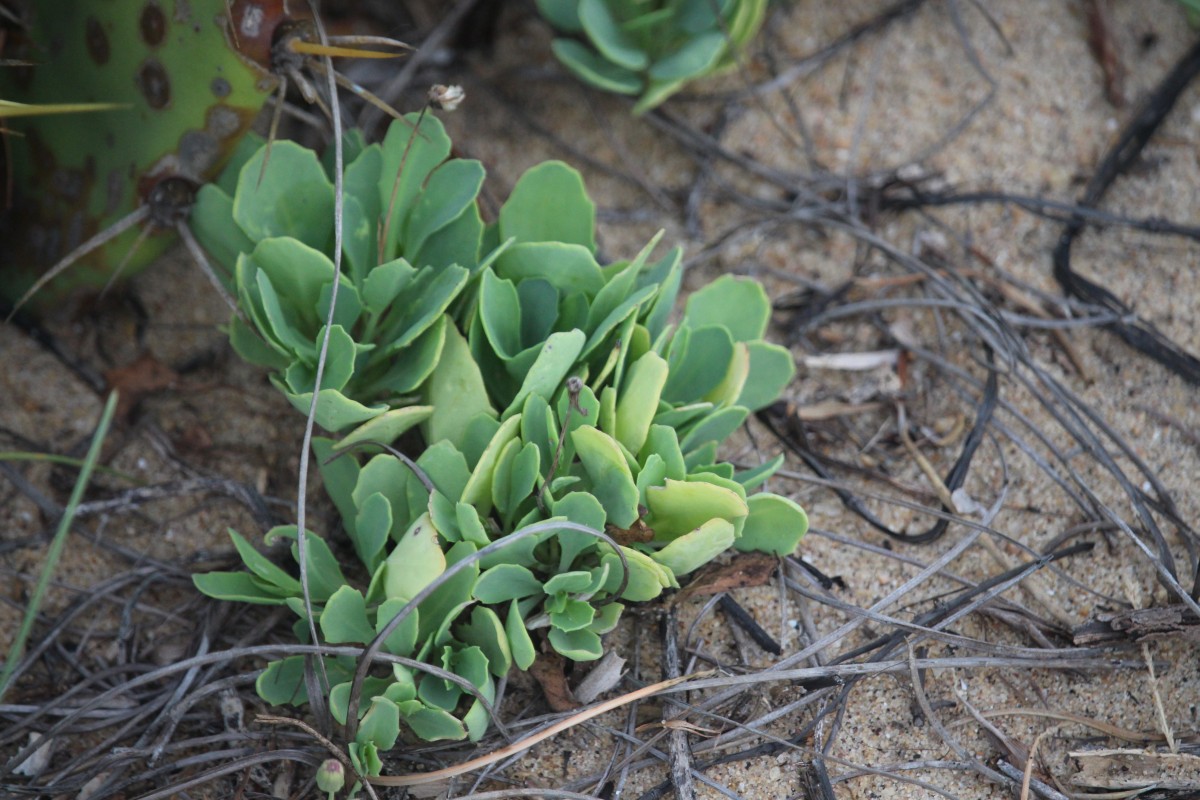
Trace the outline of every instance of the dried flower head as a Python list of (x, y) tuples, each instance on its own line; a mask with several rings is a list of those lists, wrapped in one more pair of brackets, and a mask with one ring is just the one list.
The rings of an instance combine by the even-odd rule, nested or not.
[(431, 87), (428, 94), (429, 102), (434, 106), (446, 111), (455, 111), (465, 97), (465, 92), (460, 85), (444, 85), (438, 84)]

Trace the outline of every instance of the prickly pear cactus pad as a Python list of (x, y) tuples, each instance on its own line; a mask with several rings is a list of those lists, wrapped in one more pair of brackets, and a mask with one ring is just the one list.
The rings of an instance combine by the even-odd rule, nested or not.
[[(175, 188), (185, 189), (215, 176), (257, 113), (275, 80), (257, 62), (238, 53), (234, 42), (251, 48), (255, 32), (270, 32), (272, 17), (282, 14), (281, 4), (193, 0), (189, 2), (107, 0), (103, 2), (65, 0), (52, 3), (30, 3), (24, 15), (29, 27), (19, 38), (11, 35), (6, 54), (37, 66), (0, 70), (0, 98), (21, 103), (112, 103), (121, 107), (80, 117), (33, 117), (9, 124), (20, 136), (11, 137), (13, 178), (20, 193), (15, 199), (0, 282), (0, 292), (11, 299), (20, 296), (48, 266), (152, 197), (164, 206), (155, 213), (173, 214), (172, 203), (191, 203), (190, 191), (154, 192), (162, 180), (180, 179)], [(131, 230), (96, 250), (80, 265), (61, 276), (33, 303), (47, 304), (76, 286), (103, 287), (140, 232)], [(171, 239), (161, 233), (145, 240), (126, 272), (148, 263)]]
[[(216, 259), (232, 267), (241, 312), (229, 328), (234, 348), (246, 358), (271, 369), (273, 383), (303, 412), (317, 389), (316, 421), (334, 436), (313, 440), (318, 464), (357, 563), (347, 566), (336, 557), (338, 545), (311, 531), (304, 536), (311, 611), (295, 575), (263, 557), (248, 538), (229, 532), (246, 570), (196, 575), (195, 585), (214, 598), (291, 608), (298, 638), (307, 640), (310, 612), (325, 642), (367, 645), (379, 637), (383, 652), (397, 659), (387, 677), (367, 677), (358, 709), (352, 707), (353, 659), (328, 659), (329, 706), (340, 723), (359, 717), (350, 753), (357, 767), (374, 776), (402, 731), (417, 739), (479, 739), (487, 729), (498, 682), (513, 668), (528, 669), (542, 648), (576, 661), (596, 660), (627, 603), (650, 601), (729, 549), (791, 554), (808, 528), (804, 510), (788, 498), (754, 491), (780, 467), (783, 457), (744, 471), (718, 459), (719, 446), (757, 409), (778, 398), (795, 371), (789, 351), (763, 340), (772, 310), (761, 284), (729, 275), (690, 295), (676, 323), (670, 320), (682, 277), (679, 247), (657, 254), (658, 236), (631, 259), (600, 264), (595, 239), (595, 209), (577, 170), (549, 161), (524, 173), (492, 223), (483, 223), (475, 199), (486, 176), (479, 162), (450, 158), (451, 142), (436, 117), (415, 114), (394, 122), (382, 143), (367, 145), (351, 134), (346, 143), (344, 272), (335, 275), (331, 215), (334, 187), (321, 158), (294, 143), (277, 143), (265, 169), (262, 150), (201, 191), (191, 217), (197, 236)], [(306, 703), (302, 656), (272, 662), (258, 680), (259, 694), (270, 703)], [(313, 386), (334, 280), (340, 281), (322, 387)], [(298, 564), (300, 536), (293, 526), (272, 529), (265, 541), (288, 543)], [(411, 457), (389, 447), (399, 439)]]
[(757, 33), (765, 13), (767, 0), (572, 0), (536, 0), (541, 15), (564, 36), (554, 41), (552, 49), (559, 60), (583, 82), (613, 93), (640, 96), (634, 107), (635, 115), (650, 110), (681, 89), (688, 81), (726, 69), (735, 63), (737, 55)]

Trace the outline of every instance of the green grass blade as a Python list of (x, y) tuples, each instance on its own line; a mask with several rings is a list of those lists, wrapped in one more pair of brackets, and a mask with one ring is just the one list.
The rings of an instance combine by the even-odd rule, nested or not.
[(118, 393), (114, 391), (110, 394), (68, 502), (48, 552), (47, 558), (17, 634), (9, 649), (3, 672), (0, 676), (0, 700), (5, 695), (17, 664), (24, 652), (25, 646), (63, 549), (77, 510), (100, 455), (103, 443), (116, 410)]

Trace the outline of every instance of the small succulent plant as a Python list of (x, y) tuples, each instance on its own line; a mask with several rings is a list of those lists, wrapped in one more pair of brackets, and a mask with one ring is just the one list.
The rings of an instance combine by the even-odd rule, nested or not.
[[(542, 645), (578, 662), (596, 659), (626, 604), (651, 600), (729, 548), (790, 554), (808, 527), (804, 511), (791, 500), (768, 493), (750, 494), (782, 461), (741, 472), (717, 458), (718, 446), (756, 409), (776, 399), (795, 371), (788, 351), (763, 341), (771, 306), (757, 282), (728, 275), (691, 295), (676, 323), (670, 318), (680, 283), (680, 250), (653, 258), (657, 238), (632, 260), (600, 265), (595, 247), (595, 209), (576, 170), (555, 161), (533, 168), (519, 180), (493, 223), (483, 224), (474, 201), (485, 175), (477, 162), (449, 158), (451, 144), (438, 120), (425, 114), (394, 121), (382, 144), (346, 143), (344, 271), (316, 419), (327, 431), (346, 435), (314, 439), (314, 453), (358, 563), (343, 570), (332, 545), (314, 532), (304, 536), (313, 618), (326, 642), (366, 644), (386, 633), (382, 651), (397, 659), (388, 677), (367, 677), (351, 759), (370, 775), (403, 730), (420, 739), (477, 739), (487, 730), (498, 678), (531, 665)], [(199, 194), (191, 222), (214, 256), (231, 266), (242, 314), (229, 329), (240, 354), (273, 370), (272, 379), (300, 410), (308, 409), (332, 281), (332, 184), (318, 156), (290, 143), (278, 143), (264, 172), (259, 151)], [(196, 585), (210, 597), (292, 608), (297, 638), (307, 640), (309, 620), (299, 581), (233, 531), (229, 532), (246, 570), (196, 575)], [(259, 693), (270, 703), (306, 703), (302, 657), (272, 662), (258, 680)], [(332, 713), (345, 723), (354, 665), (350, 659), (327, 658)], [(413, 430), (421, 433), (414, 459), (383, 446)], [(299, 561), (297, 530), (286, 526), (267, 533), (266, 542), (291, 541), (293, 560)]]
[(542, 16), (564, 36), (551, 44), (556, 57), (581, 80), (602, 90), (639, 97), (633, 111), (637, 115), (655, 107), (690, 81), (734, 65), (737, 55), (757, 33), (766, 11), (766, 0), (536, 0)]

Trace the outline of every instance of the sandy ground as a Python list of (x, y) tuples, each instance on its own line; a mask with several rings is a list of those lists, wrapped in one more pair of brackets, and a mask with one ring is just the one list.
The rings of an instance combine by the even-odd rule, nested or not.
[[(845, 186), (849, 175), (918, 175), (959, 191), (995, 189), (1071, 202), (1138, 103), (1195, 38), (1174, 2), (1112, 3), (1114, 42), (1126, 71), (1123, 108), (1106, 99), (1104, 74), (1089, 50), (1084, 4), (1014, 0), (987, 6), (996, 28), (969, 3), (936, 2), (837, 53), (822, 66), (743, 104), (734, 120), (714, 120), (715, 100), (694, 94), (668, 104), (670, 113), (714, 134), (727, 149), (788, 173), (816, 176), (830, 192)], [(712, 164), (702, 179), (709, 188), (686, 213), (698, 166), (650, 122), (628, 118), (624, 101), (585, 92), (563, 78), (548, 55), (548, 35), (534, 19), (515, 15), (490, 60), (474, 59), (450, 76), (466, 85), (469, 102), (446, 123), (462, 149), (488, 166), (493, 197), (502, 197), (524, 168), (547, 158), (562, 158), (582, 168), (601, 211), (601, 248), (611, 257), (630, 255), (659, 228), (688, 247), (691, 287), (726, 271), (756, 275), (776, 297), (801, 288), (901, 274), (844, 234), (803, 225), (759, 226), (746, 198), (780, 201), (784, 191), (729, 164)], [(128, 365), (145, 352), (181, 373), (171, 386), (149, 393), (121, 424), (106, 448), (109, 466), (155, 483), (207, 475), (252, 483), (269, 496), (292, 502), (301, 423), (260, 374), (237, 362), (217, 330), (226, 310), (181, 256), (174, 254), (130, 286), (145, 318), (120, 299), (50, 326), (62, 343), (98, 373)], [(1097, 411), (1170, 491), (1184, 521), (1200, 517), (1197, 391), (1100, 330), (1076, 329), (1066, 334), (1079, 366), (1046, 331), (1027, 329), (1024, 338), (1034, 360)], [(837, 732), (827, 764), (839, 798), (935, 797), (934, 789), (857, 771), (927, 761), (901, 773), (964, 799), (1014, 796), (964, 770), (918, 709), (908, 675), (875, 677), (858, 683), (842, 717), (819, 730), (821, 738)], [(1020, 706), (1069, 713), (1151, 735), (1162, 729), (1147, 671), (1077, 672), (965, 669), (929, 671), (925, 685), (931, 701), (968, 750), (990, 763), (999, 750), (965, 709), (964, 700), (985, 712)], [(96, 515), (82, 521), (63, 560), (49, 611), (138, 558), (188, 562), (225, 549), (224, 528), (255, 531), (255, 518), (231, 499), (189, 496), (117, 516)], [(1000, 270), (1034, 289), (1058, 296), (1049, 257), (1062, 227), (1004, 204), (946, 208), (871, 219), (878, 234), (902, 250), (978, 271)], [(1084, 234), (1074, 248), (1075, 268), (1101, 282), (1186, 349), (1199, 353), (1200, 244), (1113, 227)], [(35, 449), (81, 455), (102, 401), (94, 390), (18, 329), (0, 326), (1, 449)], [(801, 546), (805, 560), (846, 582), (837, 599), (868, 608), (921, 569), (844, 543), (857, 540), (929, 564), (969, 533), (959, 524), (934, 545), (895, 545), (845, 509), (827, 488), (783, 476), (771, 486), (806, 505), (815, 530)], [(964, 489), (985, 507), (1004, 497), (991, 526), (1009, 538), (999, 549), (1015, 562), (1084, 519), (1068, 495), (1010, 440), (999, 436), (984, 445)], [(1044, 603), (1021, 587), (1005, 595), (1065, 624), (1082, 624), (1117, 598), (1141, 607), (1169, 602), (1147, 559), (1122, 535), (1092, 536), (1098, 549), (1037, 577)], [(1130, 175), (1118, 181), (1103, 205), (1111, 211), (1195, 223), (1200, 199), (1200, 89), (1190, 89)], [(7, 482), (0, 487), (1, 568), (8, 586), (0, 612), (0, 640), (7, 640), (42, 559), (48, 516)], [(882, 10), (886, 3), (801, 1), (776, 8), (764, 45), (779, 72)], [(698, 797), (802, 798), (801, 767), (812, 755), (796, 748), (710, 769)], [(935, 502), (928, 484), (912, 461), (862, 444), (896, 431), (895, 412), (886, 407), (822, 429), (824, 451), (866, 466), (879, 463), (921, 503)], [(582, 728), (539, 747), (507, 774), (532, 785), (556, 786), (605, 768), (614, 746), (603, 726)], [(1166, 722), (1178, 737), (1196, 731), (1200, 668), (1196, 645), (1170, 640), (1151, 645)], [(770, 586), (737, 591), (736, 596), (791, 654), (802, 645), (806, 617), (821, 636), (851, 618)], [(895, 389), (889, 371), (853, 374), (803, 367), (787, 395), (795, 404), (868, 401)], [(1048, 770), (1064, 782), (1076, 768), (1067, 754), (1097, 732), (1063, 720), (1009, 716), (993, 720), (1004, 734), (1028, 749), (1040, 733)], [(1126, 497), (1061, 432), (1027, 390), (1005, 380), (1001, 397), (1062, 449), (1105, 504), (1132, 521)], [(781, 313), (776, 335), (803, 355), (893, 347), (877, 328), (850, 320), (798, 338)], [(971, 370), (970, 344), (956, 325), (920, 309), (898, 308), (881, 316)], [(932, 371), (919, 366), (909, 414), (934, 429), (976, 413)], [(722, 617), (708, 613), (689, 641), (694, 651), (726, 663), (770, 664), (772, 657), (750, 645), (739, 649)], [(615, 634), (612, 644), (631, 658), (638, 643), (643, 677), (657, 680), (658, 635), (650, 617)], [(64, 503), (72, 479), (67, 471), (34, 464), (19, 472), (51, 502)], [(768, 58), (756, 51), (743, 70), (696, 89), (727, 93), (770, 79)], [(1033, 644), (997, 621), (972, 616), (954, 625), (961, 634), (997, 643)], [(736, 715), (756, 716), (800, 697), (797, 686), (766, 683)], [(905, 619), (933, 606), (953, 583), (935, 578), (887, 611)], [(975, 545), (948, 567), (959, 576), (979, 581), (1002, 570), (984, 548)], [(927, 519), (887, 502), (870, 505), (893, 526), (924, 529)], [(632, 773), (623, 796), (634, 797), (665, 778), (664, 768)], [(188, 634), (184, 621), (166, 615), (144, 630), (176, 642)], [(943, 475), (957, 456), (958, 446), (925, 442), (924, 452)], [(770, 734), (788, 739), (807, 719), (802, 711), (771, 723)], [(996, 96), (948, 143), (945, 136), (989, 91), (989, 75)], [(885, 629), (871, 623), (825, 653), (845, 652)], [(729, 455), (746, 461), (758, 457), (748, 438)], [(697, 599), (680, 610), (687, 626), (704, 605)], [(1176, 558), (1185, 559), (1184, 543), (1165, 525)], [(762, 428), (754, 429), (766, 455), (776, 451)], [(515, 679), (514, 714), (529, 688)], [(601, 721), (621, 729), (624, 713)], [(967, 46), (988, 75), (971, 67)], [(964, 243), (987, 260), (964, 256)]]

